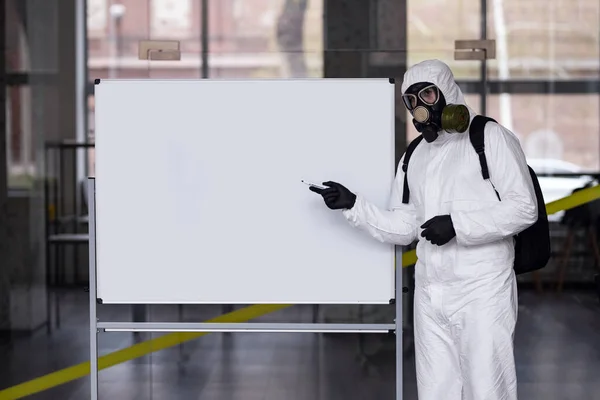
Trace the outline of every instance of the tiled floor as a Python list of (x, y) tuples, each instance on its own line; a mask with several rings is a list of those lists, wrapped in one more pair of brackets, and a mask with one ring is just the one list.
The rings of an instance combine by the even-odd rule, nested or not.
[[(100, 399), (135, 400), (198, 400), (378, 400), (395, 399), (395, 351), (393, 336), (367, 335), (367, 349), (380, 349), (367, 363), (360, 355), (357, 334), (328, 335), (277, 333), (261, 334), (211, 334), (188, 343), (109, 368), (100, 372)], [(592, 294), (536, 295), (525, 291), (521, 296), (520, 316), (516, 340), (520, 400), (600, 400), (600, 305)], [(43, 330), (33, 338), (16, 341), (12, 347), (4, 347), (0, 354), (0, 389), (88, 360), (87, 304), (85, 294), (69, 292), (63, 295), (63, 327), (48, 338)], [(87, 377), (30, 397), (34, 399), (84, 400), (89, 398), (89, 381)], [(264, 321), (312, 322), (312, 308), (299, 306), (264, 317)], [(102, 333), (100, 337), (101, 355), (133, 344), (133, 335), (128, 333)], [(416, 400), (416, 390), (413, 354), (407, 350), (404, 363), (404, 400)], [(184, 320), (203, 320), (219, 313), (221, 307), (185, 308)], [(177, 309), (170, 307), (151, 308), (150, 319), (177, 319)], [(129, 319), (129, 308), (102, 309), (101, 319)]]

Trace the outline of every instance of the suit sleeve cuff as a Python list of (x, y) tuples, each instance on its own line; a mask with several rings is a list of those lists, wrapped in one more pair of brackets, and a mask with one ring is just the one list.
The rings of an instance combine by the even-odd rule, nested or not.
[(361, 207), (363, 200), (362, 196), (361, 196), (357, 194), (356, 200), (354, 205), (351, 209), (347, 209), (343, 210), (343, 214), (346, 219), (351, 223), (354, 225), (358, 225), (359, 223), (360, 213)]

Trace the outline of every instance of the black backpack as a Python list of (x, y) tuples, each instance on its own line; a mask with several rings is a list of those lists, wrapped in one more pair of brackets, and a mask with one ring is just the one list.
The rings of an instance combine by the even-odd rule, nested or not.
[[(517, 275), (538, 270), (546, 266), (551, 256), (549, 225), (544, 198), (535, 172), (528, 166), (535, 192), (538, 206), (538, 217), (536, 222), (531, 226), (515, 236), (515, 251), (514, 270)], [(489, 179), (489, 172), (484, 147), (484, 129), (487, 122), (497, 122), (490, 118), (478, 115), (473, 120), (469, 128), (470, 141), (479, 157), (483, 179)], [(423, 138), (419, 136), (409, 144), (404, 157), (402, 169), (405, 174), (403, 190), (403, 203), (407, 204), (409, 200), (409, 190), (407, 176), (408, 165), (411, 155)], [(496, 190), (497, 197), (501, 201), (500, 196)]]

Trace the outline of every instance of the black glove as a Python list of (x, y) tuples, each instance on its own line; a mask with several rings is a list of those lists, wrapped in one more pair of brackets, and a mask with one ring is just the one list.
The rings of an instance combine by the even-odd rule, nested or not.
[(441, 246), (447, 243), (456, 236), (456, 234), (450, 215), (443, 215), (434, 217), (424, 223), (421, 227), (423, 229), (421, 236), (428, 240), (433, 244)]
[(356, 201), (356, 195), (339, 183), (330, 181), (322, 183), (329, 188), (322, 189), (312, 186), (309, 187), (310, 190), (323, 196), (326, 206), (333, 210), (346, 209), (351, 209), (354, 205)]

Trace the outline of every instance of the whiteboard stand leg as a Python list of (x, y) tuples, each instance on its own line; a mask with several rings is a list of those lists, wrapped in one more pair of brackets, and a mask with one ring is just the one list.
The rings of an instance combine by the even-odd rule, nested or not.
[[(233, 312), (234, 310), (234, 305), (230, 304), (224, 304), (226, 305), (222, 305), (222, 312), (223, 314), (227, 314)], [(227, 338), (230, 334), (230, 332), (225, 332), (223, 333)]]
[[(183, 322), (184, 318), (184, 308), (183, 304), (178, 304), (178, 320), (179, 322)], [(178, 349), (179, 351), (180, 365), (182, 365), (184, 357), (184, 344), (183, 342), (179, 344)]]
[[(396, 329), (396, 400), (402, 400), (403, 396), (403, 325), (403, 273), (402, 262), (396, 264), (395, 272), (396, 288), (396, 299), (395, 303), (396, 315), (395, 321)], [(396, 260), (402, 260), (402, 250), (400, 247), (396, 247)]]
[(96, 262), (95, 219), (95, 182), (94, 178), (88, 178), (89, 219), (89, 294), (90, 308), (89, 312), (90, 316), (90, 374), (91, 400), (98, 400), (98, 339), (97, 298), (96, 275)]
[[(147, 322), (147, 311), (148, 305), (142, 304), (133, 304), (132, 307), (132, 313), (133, 321), (138, 322)], [(141, 335), (137, 332), (133, 332), (134, 342), (141, 342)]]

